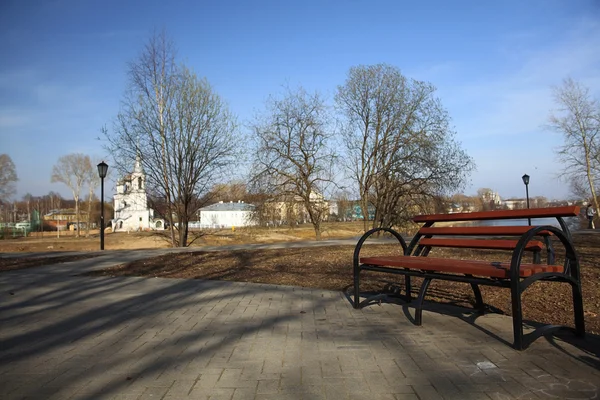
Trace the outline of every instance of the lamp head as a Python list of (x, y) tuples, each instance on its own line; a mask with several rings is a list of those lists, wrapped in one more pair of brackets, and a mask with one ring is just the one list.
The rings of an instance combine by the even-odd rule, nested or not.
[(526, 174), (525, 173), (522, 177), (522, 179), (525, 185), (528, 185), (529, 183), (530, 176)]
[(107, 176), (108, 165), (103, 161), (97, 165), (99, 177), (102, 179), (103, 179)]

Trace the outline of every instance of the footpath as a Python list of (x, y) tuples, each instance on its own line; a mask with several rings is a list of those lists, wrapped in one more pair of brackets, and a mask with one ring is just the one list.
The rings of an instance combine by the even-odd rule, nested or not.
[(424, 313), (424, 326), (413, 326), (405, 314), (413, 313), (411, 307), (398, 304), (380, 304), (355, 311), (344, 293), (287, 286), (176, 279), (89, 277), (81, 273), (175, 250), (108, 251), (101, 256), (75, 262), (0, 273), (0, 399), (304, 399), (463, 399), (597, 399), (600, 395), (600, 338), (591, 334), (583, 340), (568, 335), (536, 340), (527, 351), (517, 352), (508, 345), (512, 335), (510, 317), (492, 314), (474, 319), (468, 311), (434, 305)]

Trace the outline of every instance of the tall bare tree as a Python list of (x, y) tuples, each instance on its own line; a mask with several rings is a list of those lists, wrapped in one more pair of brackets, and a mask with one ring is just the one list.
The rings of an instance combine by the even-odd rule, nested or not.
[(45, 197), (47, 198), (48, 206), (48, 210), (62, 209), (62, 202), (63, 200), (61, 194), (57, 192), (51, 191)]
[(73, 153), (59, 158), (57, 164), (53, 167), (51, 179), (51, 182), (58, 182), (63, 183), (71, 189), (75, 203), (77, 230), (76, 235), (80, 238), (80, 210), (79, 203), (81, 190), (86, 181), (86, 179), (92, 169), (92, 167), (89, 156), (79, 153)]
[(11, 158), (8, 154), (0, 154), (0, 201), (9, 201), (11, 197), (15, 194), (15, 183), (18, 180), (16, 172), (16, 168)]
[(206, 200), (211, 201), (217, 200), (227, 202), (231, 201), (235, 202), (247, 199), (248, 194), (247, 190), (246, 183), (238, 180), (234, 180), (227, 183), (218, 183), (212, 186), (211, 191), (207, 195), (208, 199)]
[(337, 209), (337, 216), (339, 221), (345, 221), (350, 218), (352, 213), (353, 203), (351, 199), (351, 194), (348, 190), (344, 189), (338, 189), (333, 196), (332, 200), (336, 201)]
[(563, 164), (562, 177), (570, 182), (577, 182), (580, 189), (581, 182), (585, 180), (587, 188), (587, 194), (593, 202), (597, 211), (599, 204), (596, 192), (600, 170), (600, 104), (598, 100), (593, 98), (588, 88), (568, 77), (560, 87), (555, 87), (553, 92), (555, 103), (559, 106), (558, 110), (552, 113), (549, 118), (549, 128), (563, 135), (564, 144), (557, 149), (557, 156)]
[(88, 187), (88, 200), (87, 202), (88, 222), (86, 226), (86, 237), (90, 236), (89, 235), (90, 227), (92, 219), (92, 205), (94, 198), (94, 193), (96, 189), (100, 183), (100, 178), (97, 170), (94, 166), (98, 164), (97, 161), (87, 172), (85, 179), (85, 183)]
[(27, 193), (22, 197), (24, 204), (25, 202), (25, 207), (27, 211), (27, 221), (31, 221), (31, 204), (33, 196), (32, 197), (31, 193)]
[(477, 191), (477, 203), (476, 203), (478, 211), (487, 211), (492, 209), (492, 203), (494, 191), (490, 188), (478, 188)]
[[(335, 160), (335, 153), (329, 144), (333, 134), (328, 118), (327, 109), (323, 100), (317, 93), (309, 94), (303, 89), (292, 90), (288, 88), (282, 99), (271, 97), (266, 103), (266, 108), (262, 115), (258, 116), (252, 128), (256, 141), (254, 164), (254, 181), (261, 181), (266, 185), (267, 193), (272, 193), (275, 198), (291, 203), (298, 202), (302, 204), (314, 229), (317, 241), (321, 239), (322, 223), (328, 215), (328, 208), (322, 197), (327, 185), (332, 182), (332, 166)], [(293, 211), (288, 205), (287, 211)]]
[(369, 204), (375, 208), (374, 226), (388, 227), (407, 220), (418, 210), (432, 210), (434, 200), (445, 193), (460, 190), (474, 166), (472, 160), (454, 139), (454, 134), (449, 125), (450, 119), (439, 99), (435, 97), (435, 88), (429, 83), (408, 79), (395, 67), (384, 65), (351, 67), (345, 84), (338, 87), (336, 98), (337, 106), (342, 115), (343, 126), (342, 135), (346, 150), (346, 166), (358, 188), (365, 230), (368, 229)]
[[(200, 200), (215, 182), (222, 180), (227, 173), (236, 169), (241, 140), (238, 139), (235, 119), (226, 104), (205, 79), (200, 79), (185, 66), (176, 64), (174, 46), (164, 32), (152, 36), (137, 60), (131, 63), (129, 69), (129, 87), (125, 94), (122, 108), (113, 127), (112, 134), (105, 130), (109, 149), (114, 156), (114, 164), (119, 171), (125, 172), (135, 158), (140, 157), (146, 176), (150, 198), (163, 199), (166, 207), (165, 218), (169, 221), (172, 246), (186, 246), (188, 242), (188, 221), (193, 218), (198, 207), (203, 205)], [(179, 234), (175, 235), (175, 225)]]

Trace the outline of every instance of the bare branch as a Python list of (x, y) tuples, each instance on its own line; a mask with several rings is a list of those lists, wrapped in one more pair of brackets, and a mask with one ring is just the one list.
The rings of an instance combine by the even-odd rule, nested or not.
[[(174, 47), (163, 32), (152, 37), (138, 60), (130, 64), (130, 84), (121, 110), (114, 125), (114, 133), (105, 132), (116, 164), (122, 172), (127, 171), (134, 159), (139, 156), (147, 176), (147, 187), (151, 198), (165, 205), (164, 216), (170, 223), (172, 245), (186, 246), (188, 241), (188, 222), (194, 215), (197, 208), (203, 205), (199, 202), (212, 186), (237, 165), (240, 141), (238, 137), (235, 119), (224, 102), (205, 79), (199, 79), (194, 72), (182, 65), (176, 65)], [(178, 225), (178, 238), (175, 237), (174, 224)]]
[(51, 182), (59, 182), (65, 184), (71, 189), (75, 203), (77, 226), (77, 237), (79, 237), (81, 228), (80, 219), (80, 208), (79, 206), (81, 189), (86, 182), (89, 176), (93, 171), (89, 156), (79, 153), (73, 153), (59, 158), (52, 171)]
[[(253, 184), (260, 183), (264, 191), (276, 199), (290, 203), (300, 202), (314, 228), (317, 241), (321, 238), (321, 225), (328, 215), (328, 207), (323, 197), (326, 187), (332, 183), (332, 169), (336, 159), (335, 152), (329, 147), (329, 142), (333, 135), (330, 126), (326, 106), (319, 94), (309, 94), (302, 87), (293, 91), (288, 88), (282, 99), (270, 98), (267, 102), (263, 115), (257, 118), (252, 127), (255, 136), (256, 144), (253, 167), (254, 171)], [(288, 205), (287, 210), (293, 209)]]
[(346, 149), (345, 164), (357, 185), (364, 219), (364, 230), (368, 229), (369, 208), (375, 208), (374, 226), (388, 227), (407, 220), (417, 210), (427, 208), (427, 201), (447, 193), (460, 190), (464, 185), (469, 174), (474, 168), (473, 161), (454, 139), (454, 134), (449, 125), (450, 118), (438, 99), (434, 97), (435, 89), (431, 84), (405, 78), (397, 68), (385, 65), (351, 67), (346, 83), (337, 89), (336, 104), (343, 117), (343, 141)]
[(596, 191), (600, 174), (600, 104), (597, 99), (592, 98), (588, 88), (570, 78), (563, 80), (562, 86), (554, 88), (554, 99), (559, 108), (556, 112), (551, 114), (549, 118), (549, 128), (563, 135), (564, 144), (557, 149), (556, 153), (563, 166), (562, 178), (569, 182), (574, 193), (582, 196), (583, 182), (587, 182), (587, 196), (591, 197), (597, 210), (599, 206)]
[(15, 194), (15, 184), (18, 180), (16, 172), (16, 168), (11, 158), (8, 154), (0, 154), (0, 201), (9, 201), (11, 197)]

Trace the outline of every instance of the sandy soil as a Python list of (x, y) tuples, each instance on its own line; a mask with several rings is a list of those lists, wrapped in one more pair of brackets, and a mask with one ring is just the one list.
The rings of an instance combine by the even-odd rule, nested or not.
[[(302, 286), (334, 290), (349, 291), (352, 286), (352, 274), (351, 269), (353, 246), (331, 246), (320, 248), (224, 251), (211, 253), (203, 252), (185, 252), (141, 260), (94, 273), (98, 275), (121, 276), (145, 276), (171, 278), (228, 280)], [(96, 232), (87, 237), (63, 236), (59, 238), (50, 236), (0, 240), (0, 252), (40, 252), (35, 256), (0, 257), (0, 270), (11, 270), (31, 267), (74, 260), (73, 256), (49, 257), (42, 252), (74, 250), (85, 251), (99, 250), (99, 236)], [(593, 233), (574, 235), (574, 242), (581, 259), (585, 315), (588, 332), (600, 334), (600, 235)], [(542, 282), (529, 287), (524, 296), (526, 317), (537, 321), (572, 324), (572, 309), (569, 303), (569, 286)], [(269, 242), (312, 239), (313, 231), (305, 227), (292, 230), (255, 230), (221, 231), (198, 237), (192, 246), (221, 244)], [(105, 249), (132, 249), (168, 247), (165, 236), (147, 232), (135, 233), (111, 233), (106, 235)], [(435, 281), (428, 295), (435, 301), (463, 304), (473, 303), (472, 293), (466, 284)], [(492, 287), (483, 287), (484, 299), (488, 304), (506, 314), (511, 312), (508, 291)], [(399, 281), (388, 275), (367, 273), (364, 280), (363, 290), (394, 290)], [(449, 249), (436, 249), (441, 257), (447, 257), (496, 259), (497, 253), (482, 251), (474, 252)], [(324, 238), (343, 237), (357, 237), (360, 233), (360, 226), (348, 224), (330, 228)], [(389, 251), (398, 252), (398, 245), (388, 249), (374, 245), (373, 251), (379, 254)]]
[[(353, 286), (352, 275), (352, 256), (355, 246), (330, 246), (321, 248), (222, 251), (218, 252), (183, 252), (136, 261), (93, 273), (93, 275), (112, 276), (137, 276), (171, 278), (224, 280), (310, 287), (343, 291), (350, 294)], [(529, 287), (523, 294), (525, 318), (535, 321), (573, 325), (573, 316), (570, 286), (548, 282), (537, 282)], [(585, 316), (587, 332), (600, 334), (600, 235), (574, 235), (574, 242), (580, 256)], [(469, 306), (475, 302), (469, 284), (434, 280), (426, 298), (443, 303), (452, 303)], [(394, 291), (403, 286), (401, 277), (367, 271), (362, 278), (361, 291)], [(505, 252), (460, 250), (456, 249), (434, 249), (432, 256), (447, 258), (480, 259), (495, 261), (508, 261), (511, 253)], [(507, 315), (511, 315), (510, 290), (482, 285), (481, 289), (486, 303), (494, 309)], [(401, 248), (397, 245), (369, 244), (362, 249), (361, 256), (390, 254), (400, 254)], [(421, 279), (415, 278), (415, 295)], [(560, 246), (556, 243), (557, 257), (561, 258)]]
[[(191, 247), (210, 245), (241, 244), (248, 243), (270, 243), (314, 239), (314, 231), (310, 225), (305, 225), (293, 229), (285, 228), (249, 228), (232, 230), (228, 229), (204, 232), (191, 232), (190, 237)], [(91, 231), (88, 236), (83, 231), (78, 239), (75, 232), (61, 232), (59, 238), (56, 232), (32, 233), (28, 238), (6, 239), (0, 240), (0, 253), (25, 252), (74, 251), (95, 251), (100, 249), (100, 239), (99, 230)], [(150, 249), (170, 247), (168, 232), (151, 232), (113, 233), (108, 230), (105, 234), (105, 249)], [(360, 236), (362, 223), (351, 222), (326, 224), (323, 234), (323, 239), (355, 237)]]

